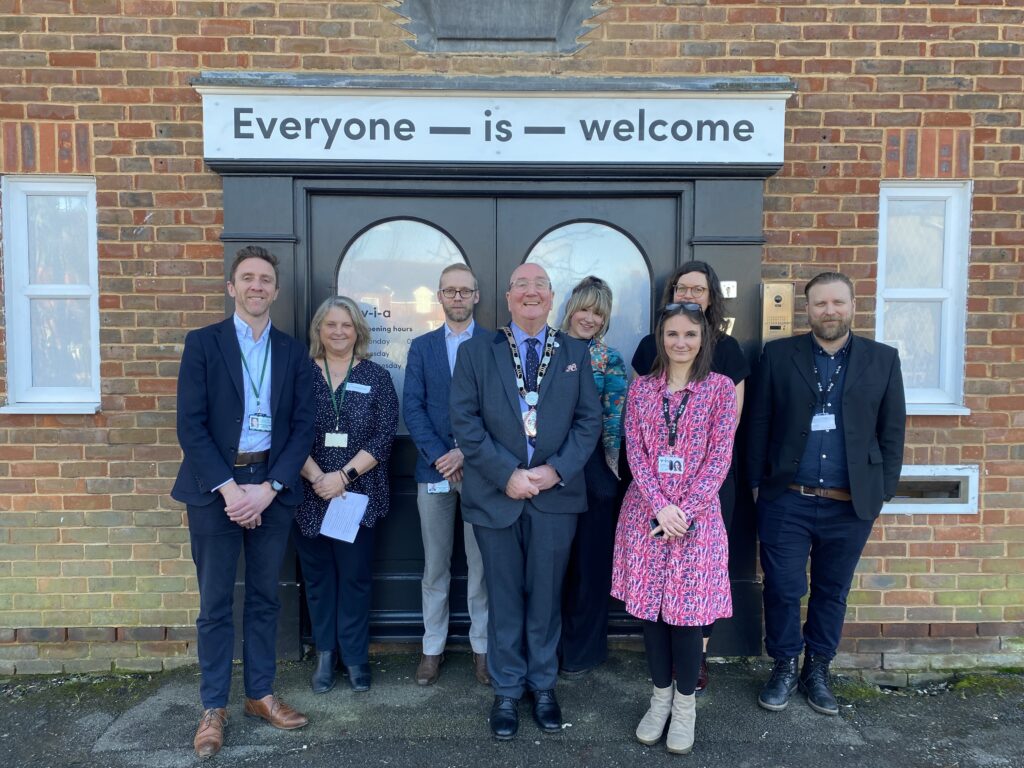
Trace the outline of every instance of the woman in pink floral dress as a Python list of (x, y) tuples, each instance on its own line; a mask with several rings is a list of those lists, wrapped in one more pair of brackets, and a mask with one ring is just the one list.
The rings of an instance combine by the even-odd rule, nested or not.
[[(702, 627), (732, 614), (728, 569), (728, 546), (717, 494), (730, 465), (736, 419), (736, 388), (730, 378), (710, 372), (712, 353), (708, 324), (698, 304), (669, 304), (661, 313), (655, 333), (658, 355), (650, 375), (634, 380), (627, 397), (625, 425), (628, 458), (633, 477), (622, 507), (616, 532), (612, 595), (624, 601), (627, 612), (643, 621), (645, 648), (654, 687), (650, 708), (637, 728), (637, 739), (648, 745), (658, 742), (671, 713), (671, 723), (666, 743), (669, 752), (686, 754), (692, 749), (695, 717), (694, 692), (702, 655)], [(676, 674), (676, 687), (672, 687), (673, 668)]]

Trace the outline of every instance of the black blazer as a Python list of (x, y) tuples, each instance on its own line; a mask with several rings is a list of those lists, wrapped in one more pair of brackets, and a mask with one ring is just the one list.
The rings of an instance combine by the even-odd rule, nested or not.
[(491, 528), (503, 528), (513, 524), (522, 512), (526, 502), (509, 498), (505, 493), (506, 483), (516, 468), (551, 464), (563, 481), (530, 500), (540, 511), (555, 513), (583, 513), (587, 506), (583, 468), (597, 444), (602, 429), (602, 413), (590, 362), (590, 352), (586, 344), (559, 332), (549, 368), (538, 391), (538, 434), (532, 460), (528, 465), (525, 437), (511, 351), (506, 336), (500, 331), (475, 336), (460, 346), (452, 382), (450, 409), (452, 432), (465, 456), (462, 496), (463, 518), (468, 522)]
[[(178, 378), (177, 395), (177, 434), (184, 456), (171, 495), (176, 500), (193, 506), (205, 506), (219, 499), (219, 494), (211, 489), (232, 478), (232, 470), (240, 439), (245, 406), (241, 357), (233, 316), (221, 322), (189, 332), (186, 337)], [(298, 476), (313, 444), (315, 410), (308, 354), (299, 341), (271, 326), (271, 442), (267, 477), (286, 486), (276, 499), (286, 506), (296, 506), (304, 495)]]
[[(893, 347), (853, 335), (842, 396), (844, 438), (853, 505), (858, 516), (867, 520), (877, 518), (884, 500), (895, 494), (902, 467), (906, 417), (904, 390), (898, 353)], [(805, 448), (818, 393), (813, 369), (811, 333), (767, 343), (747, 394), (749, 400), (747, 466), (751, 483), (758, 486), (760, 495), (769, 501), (780, 496), (793, 481)]]

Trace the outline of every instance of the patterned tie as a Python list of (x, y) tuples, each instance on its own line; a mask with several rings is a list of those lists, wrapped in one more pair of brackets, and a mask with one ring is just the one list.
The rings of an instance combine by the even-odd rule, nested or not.
[(525, 382), (527, 391), (537, 391), (537, 378), (540, 361), (537, 349), (540, 343), (538, 339), (530, 337), (525, 340), (528, 346), (525, 363), (526, 367), (525, 378)]

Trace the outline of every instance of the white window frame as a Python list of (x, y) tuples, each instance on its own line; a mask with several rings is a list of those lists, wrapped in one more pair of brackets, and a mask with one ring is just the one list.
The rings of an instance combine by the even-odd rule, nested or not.
[(923, 514), (928, 515), (947, 514), (954, 515), (975, 514), (979, 513), (979, 489), (980, 469), (979, 465), (903, 465), (901, 473), (901, 481), (915, 478), (958, 480), (966, 486), (962, 501), (949, 501), (941, 499), (910, 499), (898, 497), (884, 504), (881, 511), (882, 514)]
[[(0, 413), (45, 414), (95, 414), (101, 406), (100, 375), (98, 260), (98, 244), (95, 179), (85, 177), (39, 176), (11, 176), (0, 178), (3, 225), (3, 260), (5, 291), (7, 370), (7, 402), (0, 407)], [(41, 387), (31, 385), (32, 353), (30, 326), (30, 299), (88, 298), (91, 324), (91, 365), (89, 386)], [(87, 264), (88, 284), (29, 284), (27, 201), (28, 195), (85, 196), (87, 212)]]
[[(907, 414), (968, 415), (971, 410), (964, 405), (965, 336), (968, 278), (970, 212), (972, 181), (887, 181), (880, 184), (876, 318), (876, 338), (886, 344), (885, 311), (887, 301), (941, 301), (940, 339), (941, 353), (938, 388), (906, 388)], [(894, 200), (907, 201), (945, 201), (945, 232), (942, 288), (891, 288), (886, 285), (887, 236), (889, 203)]]

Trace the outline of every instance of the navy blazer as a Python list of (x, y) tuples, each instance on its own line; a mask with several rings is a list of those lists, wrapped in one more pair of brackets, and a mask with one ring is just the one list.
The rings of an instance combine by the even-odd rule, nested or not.
[(549, 464), (558, 472), (562, 482), (529, 500), (538, 510), (549, 513), (583, 513), (587, 507), (583, 467), (593, 452), (602, 430), (602, 412), (591, 367), (590, 350), (585, 343), (560, 332), (548, 370), (541, 383), (537, 408), (538, 432), (532, 460), (528, 463), (525, 437), (511, 351), (504, 332), (476, 336), (460, 347), (452, 382), (451, 403), (451, 429), (465, 455), (462, 500), (464, 521), (490, 528), (505, 528), (519, 518), (527, 501), (508, 498), (504, 491), (508, 480), (516, 468)]
[[(233, 318), (229, 317), (222, 322), (189, 332), (186, 337), (178, 378), (177, 395), (177, 434), (184, 456), (171, 495), (176, 500), (194, 506), (207, 506), (221, 497), (211, 489), (232, 478), (234, 461), (238, 451), (245, 406), (241, 353)], [(298, 474), (310, 452), (314, 437), (314, 406), (311, 371), (306, 350), (297, 340), (271, 326), (271, 406), (272, 430), (267, 477), (286, 486), (276, 497), (285, 506), (296, 506), (304, 497)]]
[[(443, 478), (433, 465), (435, 461), (454, 447), (449, 414), (449, 404), (452, 376), (449, 367), (445, 337), (446, 325), (413, 339), (408, 354), (403, 395), (403, 413), (406, 425), (417, 450), (415, 480), (419, 483), (439, 483)], [(491, 333), (475, 323), (473, 336)]]
[[(844, 438), (854, 511), (860, 518), (869, 520), (878, 517), (884, 499), (895, 495), (902, 468), (906, 418), (904, 390), (898, 353), (894, 348), (853, 334), (842, 396)], [(811, 420), (818, 398), (817, 382), (813, 367), (811, 333), (767, 343), (747, 394), (749, 402), (747, 453), (749, 477), (767, 501), (779, 497), (793, 481), (807, 442)]]

